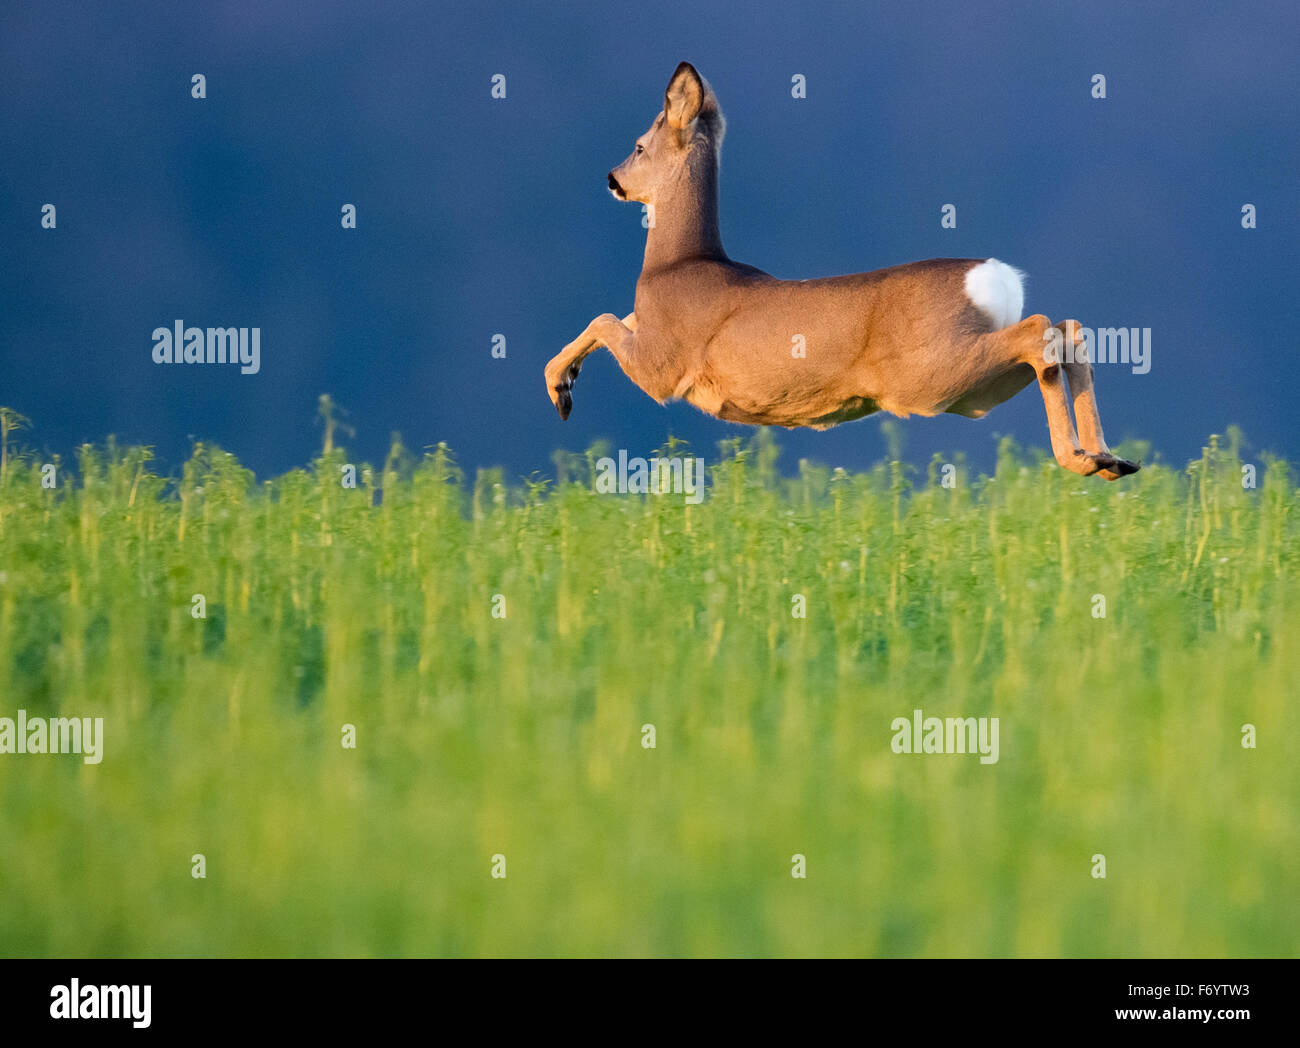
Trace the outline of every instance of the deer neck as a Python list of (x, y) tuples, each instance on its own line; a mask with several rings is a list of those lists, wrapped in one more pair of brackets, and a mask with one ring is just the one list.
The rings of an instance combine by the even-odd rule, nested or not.
[(697, 163), (689, 164), (678, 179), (653, 207), (653, 224), (648, 232), (642, 272), (658, 269), (684, 260), (696, 258), (725, 259), (718, 223), (718, 168), (715, 158), (705, 156)]

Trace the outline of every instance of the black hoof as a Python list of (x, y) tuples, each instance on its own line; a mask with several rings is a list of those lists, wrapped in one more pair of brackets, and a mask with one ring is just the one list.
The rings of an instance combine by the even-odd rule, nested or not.
[(1136, 472), (1142, 467), (1136, 463), (1107, 454), (1095, 456), (1099, 467), (1097, 471), (1105, 479), (1113, 481)]

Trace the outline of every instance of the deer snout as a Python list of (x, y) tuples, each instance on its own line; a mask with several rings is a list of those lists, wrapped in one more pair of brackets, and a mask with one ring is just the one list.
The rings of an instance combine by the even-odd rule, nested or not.
[(616, 178), (612, 170), (608, 175), (608, 186), (612, 194), (621, 201), (626, 201), (626, 194)]

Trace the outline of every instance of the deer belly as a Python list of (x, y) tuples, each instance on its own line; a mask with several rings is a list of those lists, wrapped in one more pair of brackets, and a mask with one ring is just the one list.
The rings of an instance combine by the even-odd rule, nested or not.
[(835, 403), (798, 403), (780, 402), (764, 405), (724, 400), (715, 415), (725, 420), (752, 425), (773, 425), (788, 428), (808, 427), (821, 430), (865, 416), (879, 410), (878, 404), (868, 398), (854, 396)]
[(750, 425), (774, 425), (788, 428), (807, 427), (823, 429), (873, 413), (881, 407), (874, 399), (844, 390), (843, 383), (825, 379), (809, 388), (794, 388), (781, 384), (756, 388), (754, 382), (723, 381), (710, 369), (706, 368), (682, 382), (674, 393), (706, 413), (727, 421)]

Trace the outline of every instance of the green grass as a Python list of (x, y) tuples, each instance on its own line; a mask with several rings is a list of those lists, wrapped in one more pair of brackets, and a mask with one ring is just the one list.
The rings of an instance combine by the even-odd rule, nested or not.
[[(278, 480), (259, 483), (226, 452), (202, 444), (176, 480), (154, 476), (146, 449), (87, 448), (43, 490), (39, 458), (9, 448), (0, 479), (0, 716), (104, 716), (105, 758), (0, 754), (0, 954), (45, 956), (480, 955), (1296, 956), (1300, 936), (1300, 763), (1297, 759), (1300, 597), (1296, 486), (1284, 462), (1258, 463), (1259, 486), (1243, 490), (1237, 446), (1212, 445), (1184, 470), (1154, 465), (1115, 485), (1076, 477), (1004, 444), (994, 478), (958, 470), (955, 488), (891, 462), (859, 475), (802, 464), (793, 479), (779, 474), (770, 437), (724, 446), (705, 501), (594, 494), (591, 457), (557, 457), (558, 482), (508, 483), (495, 471), (464, 479), (443, 446), (419, 458), (401, 449), (344, 489), (339, 448)], [(892, 718), (926, 715), (1000, 717), (1000, 761), (891, 753)], [(342, 724), (357, 726), (357, 749), (341, 747)], [(807, 879), (790, 876), (794, 854), (807, 856)], [(807, 597), (807, 619), (791, 617), (793, 594)], [(194, 853), (206, 856), (206, 880), (190, 876)], [(489, 876), (496, 853), (507, 856), (507, 878)], [(206, 595), (206, 619), (191, 616), (193, 594)], [(1257, 728), (1258, 748), (1241, 747), (1245, 723)], [(643, 724), (656, 726), (657, 748), (641, 746)], [(507, 618), (491, 617), (493, 595), (505, 595)], [(1095, 853), (1106, 855), (1106, 879), (1091, 876)]]

